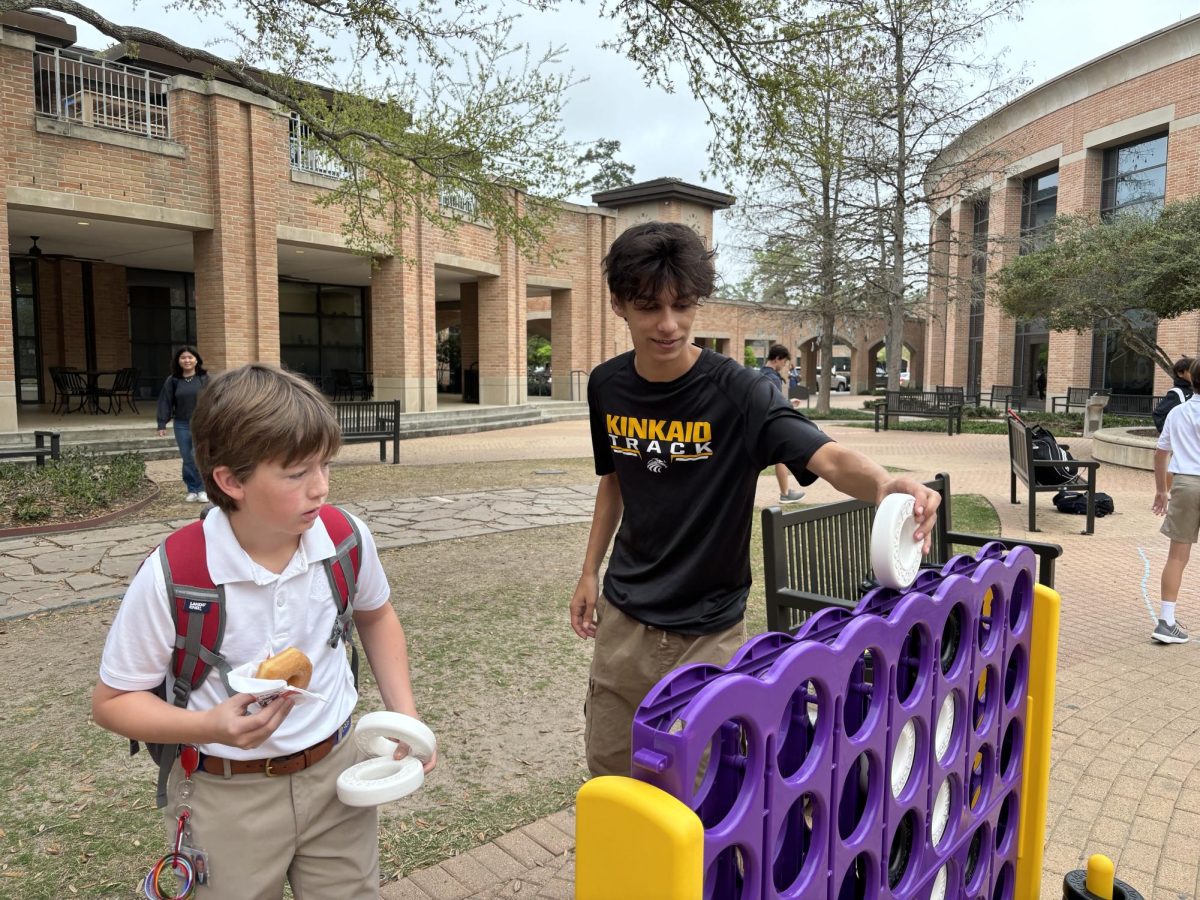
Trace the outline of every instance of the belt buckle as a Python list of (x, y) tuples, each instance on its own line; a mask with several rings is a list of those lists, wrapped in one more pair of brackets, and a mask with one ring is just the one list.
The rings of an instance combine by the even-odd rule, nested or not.
[(267, 758), (264, 773), (266, 777), (279, 777), (279, 773), (272, 772), (272, 762), (277, 758)]

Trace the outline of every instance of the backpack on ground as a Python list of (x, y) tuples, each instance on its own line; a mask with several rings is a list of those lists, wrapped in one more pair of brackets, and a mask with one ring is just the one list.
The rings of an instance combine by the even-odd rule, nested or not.
[[(1055, 494), (1051, 500), (1060, 512), (1082, 515), (1087, 515), (1087, 497), (1086, 493), (1062, 490)], [(1112, 497), (1106, 493), (1096, 492), (1094, 503), (1094, 513), (1096, 517), (1103, 517), (1114, 512), (1115, 508)]]
[[(219, 652), (226, 625), (225, 588), (214, 584), (208, 572), (203, 522), (197, 520), (169, 536), (155, 551), (159, 555), (175, 627), (174, 651), (170, 672), (154, 693), (178, 707), (186, 708), (192, 691), (203, 682), (214, 667), (230, 697), (235, 693), (228, 683), (229, 664)], [(318, 514), (335, 547), (335, 556), (323, 561), (336, 608), (336, 620), (328, 642), (333, 649), (343, 640), (351, 649), (351, 665), (356, 687), (358, 683), (358, 655), (353, 640), (352, 605), (357, 592), (357, 578), (361, 564), (361, 536), (352, 518), (337, 506), (322, 505)], [(146, 748), (159, 767), (156, 801), (159, 808), (165, 806), (168, 775), (181, 749), (179, 744), (146, 743)], [(139, 742), (130, 740), (130, 755), (138, 753)]]

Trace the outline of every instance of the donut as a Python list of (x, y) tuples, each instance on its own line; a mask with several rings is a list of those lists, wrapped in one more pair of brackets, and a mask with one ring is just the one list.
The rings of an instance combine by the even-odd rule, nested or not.
[(312, 665), (306, 654), (294, 647), (289, 647), (279, 653), (264, 660), (257, 669), (256, 678), (272, 680), (280, 679), (285, 680), (289, 686), (305, 690), (309, 685), (312, 673)]

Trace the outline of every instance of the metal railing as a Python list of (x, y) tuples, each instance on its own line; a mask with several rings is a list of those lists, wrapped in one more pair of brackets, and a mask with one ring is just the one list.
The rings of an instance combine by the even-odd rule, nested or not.
[(473, 221), (478, 219), (478, 200), (472, 191), (463, 188), (449, 187), (442, 187), (439, 192), (439, 202), (440, 210), (445, 214), (455, 217)]
[(315, 144), (311, 134), (311, 129), (293, 113), (289, 122), (289, 144), (290, 164), (293, 169), (321, 175), (341, 180), (350, 176), (352, 170), (322, 147)]
[(36, 113), (41, 116), (83, 125), (137, 134), (156, 139), (170, 139), (170, 129), (167, 76), (147, 70), (64, 49), (39, 45), (34, 52), (34, 88)]

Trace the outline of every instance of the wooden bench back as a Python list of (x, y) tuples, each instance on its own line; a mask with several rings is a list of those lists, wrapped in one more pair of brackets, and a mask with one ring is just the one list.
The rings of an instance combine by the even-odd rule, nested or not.
[(1014, 472), (1028, 485), (1033, 478), (1031, 462), (1033, 458), (1032, 439), (1028, 426), (1009, 415), (1008, 420), (1009, 446), (1011, 464)]
[(1151, 417), (1155, 406), (1163, 398), (1147, 395), (1109, 394), (1105, 412), (1110, 415), (1116, 415), (1132, 417)]
[(956, 398), (950, 395), (935, 391), (894, 391), (888, 390), (885, 395), (888, 414), (918, 413), (926, 413), (938, 410), (944, 410), (951, 406), (963, 404), (961, 394)]
[(398, 401), (339, 401), (332, 404), (342, 433), (347, 436), (364, 435), (390, 435), (398, 429)]

